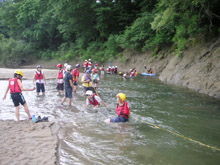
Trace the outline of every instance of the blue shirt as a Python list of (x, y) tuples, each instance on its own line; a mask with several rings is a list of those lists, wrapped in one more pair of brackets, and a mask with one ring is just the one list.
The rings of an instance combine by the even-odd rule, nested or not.
[(73, 81), (73, 78), (71, 74), (67, 72), (64, 77), (64, 84), (65, 88), (72, 88), (70, 84), (69, 80)]

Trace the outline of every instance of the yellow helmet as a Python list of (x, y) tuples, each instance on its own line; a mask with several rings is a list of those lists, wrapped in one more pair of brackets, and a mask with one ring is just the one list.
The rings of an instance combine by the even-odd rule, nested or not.
[(126, 97), (127, 96), (123, 93), (119, 93), (116, 95), (120, 97), (122, 101), (125, 101)]
[(17, 70), (13, 73), (15, 73), (22, 76), (23, 78), (23, 74), (22, 71), (18, 70)]

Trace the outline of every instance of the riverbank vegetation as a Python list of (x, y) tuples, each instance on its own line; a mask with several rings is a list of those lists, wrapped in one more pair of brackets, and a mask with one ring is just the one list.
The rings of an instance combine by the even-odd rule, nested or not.
[(18, 65), (26, 63), (34, 59), (51, 60), (49, 59), (70, 60), (76, 58), (87, 59), (92, 57), (93, 60), (102, 62), (120, 57), (124, 49), (130, 49), (139, 52), (152, 51), (154, 55), (165, 45), (169, 45), (176, 55), (181, 55), (181, 52), (188, 47), (198, 43), (209, 37), (219, 35), (220, 29), (220, 4), (218, 0), (133, 0), (103, 0), (99, 1), (91, 0), (68, 0), (64, 1), (56, 0), (5, 0), (0, 6), (0, 53), (1, 63), (5, 65)]

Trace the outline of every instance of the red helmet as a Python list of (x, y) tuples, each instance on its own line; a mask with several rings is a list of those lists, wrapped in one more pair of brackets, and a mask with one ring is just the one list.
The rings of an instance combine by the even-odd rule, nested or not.
[(94, 65), (97, 66), (98, 66), (98, 64)]
[(59, 68), (62, 68), (62, 64), (57, 64), (58, 69)]
[(96, 69), (92, 69), (92, 73), (93, 72), (97, 73), (97, 70)]

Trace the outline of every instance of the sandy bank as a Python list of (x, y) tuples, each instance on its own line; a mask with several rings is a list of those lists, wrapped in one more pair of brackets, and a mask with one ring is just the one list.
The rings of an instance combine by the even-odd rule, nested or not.
[[(14, 73), (15, 69), (16, 70), (18, 69), (5, 68), (0, 68), (0, 80), (7, 80), (12, 77), (13, 77)], [(21, 70), (22, 71), (24, 76), (23, 77), (24, 80), (29, 79), (27, 80), (32, 80), (36, 71), (36, 69), (29, 69), (19, 68), (19, 70)], [(43, 69), (43, 72), (47, 80), (48, 79), (55, 79), (57, 77), (58, 71), (57, 69)], [(83, 74), (84, 73), (80, 73), (80, 79)]]
[(1, 134), (0, 139), (0, 165), (11, 165), (15, 164), (20, 165), (28, 164), (33, 165), (37, 164), (48, 165), (56, 164), (56, 160), (57, 138), (55, 134), (55, 130), (56, 124), (48, 122), (34, 123), (31, 121), (22, 121), (18, 122), (10, 120), (4, 121), (0, 120), (0, 130)]
[[(7, 80), (12, 77), (13, 77), (14, 71), (17, 69), (4, 68), (0, 68), (0, 79), (3, 80)], [(55, 69), (43, 69), (43, 73), (45, 74), (46, 79), (55, 79), (57, 75), (57, 72), (59, 72)], [(36, 71), (36, 69), (18, 69), (22, 71), (24, 76), (23, 79), (33, 79), (34, 74)]]

